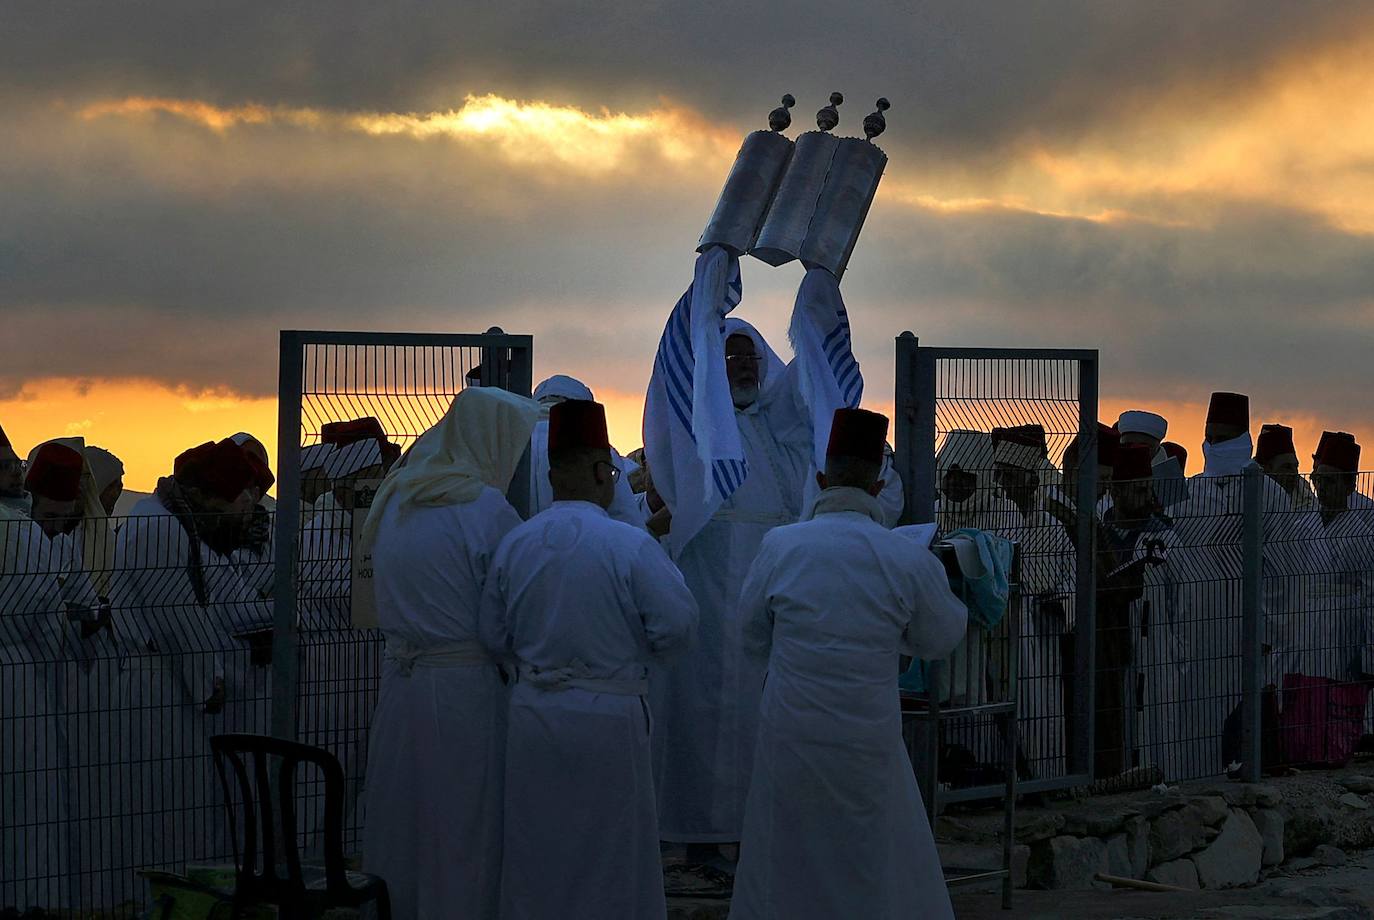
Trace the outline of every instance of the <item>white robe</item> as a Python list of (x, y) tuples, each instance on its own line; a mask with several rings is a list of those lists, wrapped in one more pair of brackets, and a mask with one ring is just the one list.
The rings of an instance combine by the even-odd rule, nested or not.
[[(1190, 477), (1190, 500), (1179, 507), (1175, 522), (1180, 544), (1170, 561), (1184, 588), (1180, 640), (1190, 662), (1179, 748), (1180, 779), (1214, 775), (1224, 770), (1222, 747), (1225, 720), (1240, 701), (1243, 687), (1243, 483), (1241, 475), (1212, 476), (1204, 473)], [(1272, 650), (1263, 666), (1265, 683), (1278, 683), (1304, 605), (1312, 573), (1317, 571), (1315, 516), (1310, 512), (1293, 511), (1292, 499), (1271, 478), (1260, 477), (1263, 541), (1261, 614), (1264, 630), (1261, 643)]]
[(38, 525), (14, 512), (0, 509), (0, 906), (49, 907), (65, 903), (68, 872), (66, 784), (48, 779), (62, 770), (62, 726), (58, 711), (57, 670), (63, 654), (64, 607), (48, 540)]
[(649, 745), (651, 719), (643, 685), (649, 664), (687, 646), (697, 625), (697, 607), (681, 576), (648, 533), (611, 520), (604, 510), (587, 502), (557, 502), (547, 511), (513, 530), (497, 552), (486, 587), (480, 615), (480, 634), (487, 647), (518, 662), (522, 674), (511, 695), (507, 745), (501, 918), (649, 920), (666, 914)]
[(757, 701), (763, 678), (761, 664), (744, 659), (739, 643), (737, 600), (744, 578), (765, 535), (773, 528), (799, 520), (807, 475), (812, 475), (812, 435), (794, 386), (785, 380), (774, 400), (736, 413), (749, 476), (683, 550), (677, 563), (701, 610), (701, 623), (695, 647), (665, 668), (651, 687), (657, 723), (654, 739), (654, 765), (662, 839), (681, 842), (730, 842), (739, 841), (757, 726)]
[(741, 920), (859, 917), (875, 920), (904, 917), (940, 918), (953, 916), (936, 849), (903, 741), (896, 679), (900, 654), (935, 660), (949, 653), (963, 636), (967, 612), (950, 591), (944, 567), (919, 543), (885, 531), (873, 516), (853, 511), (839, 511), (769, 533), (745, 581), (741, 602), (745, 648), (767, 665), (754, 767), (730, 917)]
[[(266, 616), (256, 593), (242, 582), (232, 562), (202, 542), (199, 549), (207, 599), (205, 607), (197, 601), (187, 569), (189, 537), (176, 517), (153, 495), (139, 501), (119, 531), (116, 544), (116, 574), (111, 591), (113, 627), (121, 649), (121, 670), (112, 730), (121, 747), (114, 758), (115, 813), (133, 816), (108, 821), (109, 839), (125, 842), (120, 855), (124, 865), (138, 866), (222, 858), (232, 852), (225, 820), (222, 790), (209, 753), (208, 738), (226, 729), (226, 716), (203, 711), (218, 679), (248, 650), (232, 636)], [(118, 871), (111, 878), (119, 897), (128, 897), (136, 880)]]
[(521, 520), (499, 492), (488, 486), (474, 502), (436, 507), (387, 506), (373, 549), (375, 591), (379, 622), (388, 642), (377, 707), (372, 719), (365, 791), (367, 817), (363, 835), (364, 868), (387, 879), (394, 918), (496, 917), (502, 848), (502, 800), (507, 693), (496, 665), (485, 653), (463, 655), (476, 643), (478, 609), (491, 560), (504, 536)]

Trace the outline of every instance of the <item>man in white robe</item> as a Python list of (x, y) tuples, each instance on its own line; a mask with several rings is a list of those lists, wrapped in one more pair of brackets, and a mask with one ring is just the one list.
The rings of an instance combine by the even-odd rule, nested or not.
[(1374, 609), (1374, 524), (1350, 507), (1350, 496), (1355, 490), (1361, 448), (1351, 435), (1339, 432), (1324, 432), (1314, 457), (1313, 481), (1319, 502), (1321, 568), (1311, 579), (1305, 608), (1295, 614), (1283, 655), (1281, 718), (1284, 762), (1301, 765), (1343, 766), (1353, 754), (1365, 728), (1370, 679), (1374, 672), (1374, 629), (1370, 626)]
[(916, 916), (942, 919), (953, 916), (937, 853), (902, 736), (896, 673), (901, 654), (933, 660), (948, 654), (963, 636), (968, 611), (951, 591), (944, 567), (922, 544), (886, 531), (877, 497), (887, 419), (871, 412), (841, 409), (836, 413), (825, 472), (817, 476), (822, 490), (806, 521), (775, 529), (766, 536), (745, 581), (740, 605), (747, 653), (766, 663), (756, 753), (730, 917), (738, 920)]
[(66, 841), (67, 785), (50, 781), (63, 770), (57, 667), (64, 655), (65, 608), (49, 541), (38, 525), (18, 511), (0, 504), (0, 904), (23, 911), (62, 904), (71, 867)]
[(108, 801), (99, 801), (111, 755), (110, 709), (118, 681), (118, 652), (110, 632), (109, 599), (114, 568), (114, 535), (103, 504), (101, 486), (88, 462), (82, 438), (65, 438), (41, 443), (31, 453), (26, 488), (32, 495), (35, 520), (51, 541), (50, 560), (64, 599), (64, 659), (53, 663), (63, 718), (62, 751), (63, 771), (57, 779), (68, 787), (64, 796), (71, 825), (72, 904), (105, 903), (109, 888), (102, 876), (109, 872), (112, 842), (100, 841), (98, 816)]
[[(112, 760), (119, 764), (111, 784), (118, 798), (112, 815), (130, 816), (111, 820), (109, 832), (125, 843), (119, 868), (222, 857), (230, 853), (221, 790), (208, 752), (208, 737), (225, 729), (226, 660), (245, 624), (263, 621), (262, 598), (241, 580), (231, 558), (250, 519), (254, 470), (241, 448), (227, 439), (190, 449), (176, 458), (173, 475), (159, 480), (155, 493), (137, 503), (116, 537), (116, 576), (112, 585), (112, 626), (122, 654), (114, 733), (121, 747)], [(132, 874), (121, 870), (113, 875), (123, 897), (131, 894)]]
[(1255, 460), (1269, 477), (1290, 497), (1292, 509), (1296, 511), (1317, 511), (1317, 500), (1312, 488), (1300, 474), (1299, 460), (1291, 428), (1280, 424), (1264, 424), (1256, 441)]
[[(1189, 479), (1190, 497), (1175, 517), (1180, 544), (1175, 568), (1186, 582), (1182, 628), (1189, 661), (1197, 666), (1190, 669), (1180, 758), (1193, 775), (1214, 775), (1233, 765), (1236, 754), (1224, 746), (1225, 722), (1238, 703), (1242, 687), (1242, 576), (1243, 496), (1242, 473), (1253, 464), (1248, 396), (1220, 391), (1211, 394), (1203, 444), (1204, 470)], [(1293, 619), (1305, 603), (1305, 586), (1314, 568), (1314, 514), (1294, 511), (1291, 498), (1271, 477), (1259, 478), (1263, 539), (1261, 615), (1265, 634), (1261, 637), (1267, 684), (1277, 682), (1276, 665), (1286, 644)]]
[(666, 915), (650, 747), (651, 716), (648, 701), (648, 666), (688, 646), (697, 624), (697, 605), (677, 569), (646, 531), (611, 520), (605, 510), (613, 499), (618, 470), (613, 464), (601, 405), (586, 401), (565, 401), (551, 409), (549, 440), (554, 505), (510, 532), (493, 560), (481, 607), (479, 632), (488, 649), (516, 664), (520, 676), (511, 693), (506, 755), (505, 828), (500, 917), (504, 920), (652, 920)]
[(1021, 518), (1014, 537), (1021, 545), (1021, 577), (1025, 600), (1020, 627), (1019, 720), (1022, 751), (1035, 777), (1061, 776), (1065, 768), (1066, 744), (1063, 636), (1073, 632), (1076, 578), (1075, 547), (1063, 525), (1047, 511), (1040, 473), (1047, 456), (1045, 431), (1041, 425), (1029, 424), (993, 431), (995, 478), (1003, 493), (1015, 506)]
[[(836, 405), (858, 405), (864, 381), (851, 349), (848, 319), (833, 276), (822, 268), (809, 269), (800, 287), (789, 333), (798, 353), (785, 365), (750, 324), (726, 315), (739, 301), (738, 266), (716, 248), (702, 254), (693, 286), (671, 313), (660, 344), (646, 405), (645, 448), (661, 509), (650, 499), (650, 529), (663, 537), (701, 608), (699, 643), (651, 684), (657, 714), (654, 755), (662, 839), (688, 844), (687, 863), (727, 868), (716, 845), (739, 840), (754, 742), (761, 671), (741, 656), (736, 603), (742, 581), (765, 534), (774, 527), (797, 521), (815, 484), (810, 478)], [(723, 298), (718, 302), (702, 293), (713, 278)], [(714, 459), (705, 467), (701, 458), (707, 442)]]
[(504, 496), (539, 413), (532, 401), (495, 388), (468, 388), (457, 395), (445, 415), (377, 492), (362, 535), (372, 552), (377, 613), (386, 641), (379, 698), (371, 723), (365, 793), (364, 867), (388, 881), (393, 917), (402, 920), (436, 917), (495, 918), (498, 914), (501, 856), (507, 691), (496, 664), (477, 638), (479, 606), (488, 571), (502, 539), (521, 521)]
[[(535, 386), (533, 397), (541, 407), (541, 417), (531, 438), (530, 467), (529, 517), (551, 507), (553, 499), (548, 475), (549, 467), (547, 444), (548, 432), (548, 414), (552, 406), (569, 399), (594, 400), (592, 390), (579, 380), (565, 375), (554, 375)], [(612, 505), (607, 510), (612, 519), (638, 527), (645, 526), (644, 513), (631, 488), (629, 472), (637, 466), (624, 458), (612, 447), (612, 461), (621, 471)]]

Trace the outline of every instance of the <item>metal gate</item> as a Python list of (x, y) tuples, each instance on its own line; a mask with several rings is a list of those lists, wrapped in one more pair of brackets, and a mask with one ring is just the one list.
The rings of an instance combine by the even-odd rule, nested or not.
[[(325, 513), (314, 513), (302, 504), (301, 450), (319, 442), (326, 423), (376, 417), (390, 441), (405, 449), (442, 417), (454, 396), (468, 385), (495, 386), (528, 396), (532, 388), (532, 336), (505, 334), (497, 327), (485, 334), (437, 334), (283, 331), (280, 338), (277, 512), (275, 518), (273, 659), (271, 673), (271, 723), (273, 735), (322, 746), (338, 756), (347, 774), (350, 806), (357, 803), (367, 759), (367, 737), (380, 679), (382, 641), (379, 629), (354, 629), (351, 621), (351, 523), (340, 526)], [(527, 454), (513, 478), (509, 496), (518, 512), (527, 509), (529, 479)], [(346, 817), (348, 846), (356, 850), (362, 817), (351, 806)], [(320, 790), (304, 790), (308, 809), (310, 796)]]
[[(995, 428), (1034, 423), (1045, 428), (1050, 463), (1061, 461), (1065, 447), (1078, 439), (1084, 457), (1095, 457), (1098, 407), (1098, 355), (1097, 350), (921, 347), (915, 335), (907, 331), (896, 339), (895, 444), (897, 468), (906, 488), (906, 523), (936, 522), (941, 487), (935, 458), (953, 430), (989, 433)], [(1073, 529), (1042, 516), (1032, 520), (1016, 515), (1014, 529), (1021, 545), (1023, 590), (1018, 681), (1021, 791), (1032, 792), (1083, 785), (1091, 782), (1094, 744), (1093, 701), (1095, 599), (1092, 552), (1073, 552), (1073, 547), (1093, 547), (1094, 500), (1077, 503)], [(978, 469), (972, 501), (990, 500), (999, 493), (990, 454), (985, 469)], [(1096, 497), (1097, 469), (1093, 462), (1079, 464), (1076, 494)], [(1052, 488), (1058, 471), (1047, 463), (1032, 489)], [(1066, 539), (1071, 542), (1067, 555), (1051, 548)], [(989, 786), (988, 796), (1001, 795), (1002, 786)]]

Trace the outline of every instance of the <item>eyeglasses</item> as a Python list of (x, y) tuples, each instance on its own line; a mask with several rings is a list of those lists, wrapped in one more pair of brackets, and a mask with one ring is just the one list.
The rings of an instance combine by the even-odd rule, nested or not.
[(618, 483), (622, 472), (620, 468), (610, 461), (602, 460), (597, 460), (593, 466), (593, 471), (597, 470), (604, 465), (609, 469), (609, 476), (612, 483)]

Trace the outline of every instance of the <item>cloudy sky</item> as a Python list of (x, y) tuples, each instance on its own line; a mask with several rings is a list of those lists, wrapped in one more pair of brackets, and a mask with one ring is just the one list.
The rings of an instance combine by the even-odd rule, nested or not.
[[(1135, 403), (1170, 414), (1177, 438), (1196, 448), (1199, 411), (1212, 388), (1250, 392), (1256, 421), (1286, 420), (1298, 429), (1304, 455), (1321, 427), (1345, 428), (1374, 443), (1374, 63), (1374, 7), (1367, 3), (1107, 2), (764, 4), (669, 3), (441, 4), (415, 2), (227, 3), (169, 0), (114, 4), (10, 0), (0, 12), (0, 421), (21, 449), (39, 438), (76, 432), (129, 456), (131, 486), (147, 488), (182, 446), (243, 428), (273, 431), (277, 329), (296, 328), (480, 331), (493, 324), (536, 335), (536, 374), (578, 374), (612, 405), (622, 446), (638, 446), (636, 416), (664, 316), (690, 279), (694, 246), (743, 133), (762, 126), (783, 91), (798, 97), (794, 135), (833, 89), (846, 93), (839, 134), (854, 133), (879, 94), (890, 98), (887, 174), (843, 285), (873, 406), (891, 405), (892, 337), (908, 328), (930, 344), (1100, 347), (1105, 414)], [(746, 261), (744, 314), (780, 344), (800, 269)]]

